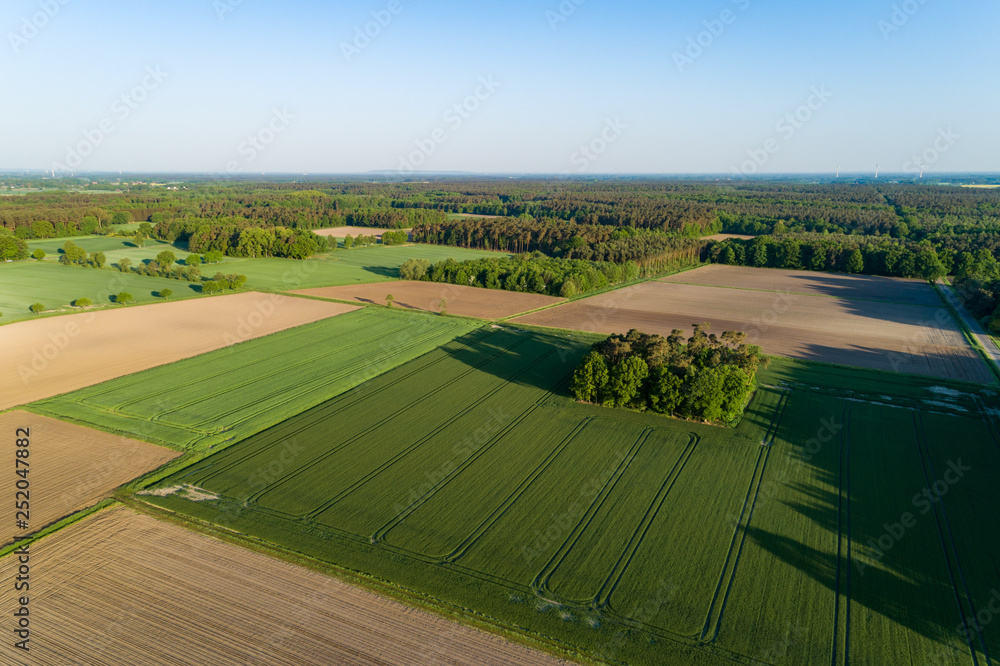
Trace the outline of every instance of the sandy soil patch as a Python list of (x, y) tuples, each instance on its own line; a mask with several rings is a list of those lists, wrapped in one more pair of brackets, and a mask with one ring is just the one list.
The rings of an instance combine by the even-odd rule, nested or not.
[(92, 385), (104, 381), (350, 311), (355, 307), (256, 292), (247, 293), (98, 311), (21, 322), (0, 327), (0, 375), (6, 378), (0, 388), (0, 410)]
[[(521, 666), (564, 663), (548, 656), (400, 604), (319, 574), (120, 507), (93, 515), (30, 546), (32, 573), (30, 610), (31, 624), (30, 663), (44, 666), (69, 663), (319, 665), (511, 664)], [(5, 609), (15, 609), (13, 582), (18, 558), (9, 556), (0, 561), (0, 602)], [(0, 643), (0, 662), (20, 664), (23, 658), (9, 639)]]
[(405, 308), (439, 312), (441, 298), (447, 299), (447, 313), (489, 319), (504, 318), (564, 301), (564, 299), (538, 294), (531, 294), (422, 281), (399, 281), (368, 284), (300, 290), (291, 293), (385, 305), (387, 295), (391, 293), (395, 299), (394, 306)]
[[(0, 503), (0, 544), (6, 545), (23, 534), (36, 532), (66, 516), (96, 503), (120, 485), (159, 467), (181, 454), (168, 449), (21, 411), (12, 411), (0, 414), (0, 452), (11, 468), (0, 488), (11, 500)], [(15, 433), (18, 428), (27, 428), (29, 436), (27, 467), (22, 466), (17, 469), (28, 469), (30, 511), (28, 532), (16, 529), (14, 497), (16, 476), (13, 468), (17, 449)]]
[(713, 241), (722, 241), (730, 239), (735, 239), (750, 240), (755, 237), (751, 235), (739, 234), (729, 234), (721, 233), (703, 237), (702, 240)]
[(358, 235), (374, 235), (380, 238), (382, 233), (389, 231), (405, 231), (409, 234), (412, 228), (399, 229), (395, 229), (368, 227), (345, 226), (341, 227), (313, 230), (316, 235), (343, 238), (348, 235), (354, 237)]
[(946, 309), (903, 304), (823, 297), (812, 295), (690, 285), (658, 280), (584, 299), (513, 320), (519, 323), (606, 333), (623, 333), (633, 328), (667, 336), (674, 328), (690, 333), (692, 324), (707, 321), (717, 335), (726, 330), (740, 330), (748, 333), (748, 341), (760, 345), (766, 354), (987, 383), (994, 383), (988, 367), (968, 345)]
[(730, 266), (714, 264), (661, 279), (665, 282), (761, 290), (865, 300), (879, 300), (897, 303), (942, 307), (941, 299), (929, 284), (923, 280), (774, 269)]

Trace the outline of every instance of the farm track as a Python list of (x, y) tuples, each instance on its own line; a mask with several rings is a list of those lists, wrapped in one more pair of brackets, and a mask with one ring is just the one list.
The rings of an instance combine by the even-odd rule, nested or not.
[(842, 417), (843, 428), (840, 433), (839, 478), (837, 517), (838, 529), (837, 564), (834, 610), (833, 644), (831, 650), (831, 666), (849, 666), (851, 590), (850, 586), (851, 580), (852, 548), (850, 523), (851, 505), (850, 482), (850, 403), (845, 402)]
[[(941, 545), (954, 591), (960, 618), (977, 617), (976, 609), (964, 570), (959, 559), (958, 551), (948, 518), (944, 497), (934, 503), (933, 510)], [(920, 458), (926, 484), (925, 488), (932, 488), (936, 481), (942, 477), (935, 476), (932, 460), (919, 410), (913, 413), (913, 421), (917, 442), (917, 452)], [(988, 666), (992, 664), (987, 644), (979, 622), (973, 628), (982, 650), (982, 661), (971, 637), (968, 642), (974, 666), (981, 664)], [(968, 604), (968, 614), (965, 604)]]
[[(325, 451), (318, 456), (309, 460), (278, 479), (274, 483), (249, 497), (247, 502), (255, 502), (266, 493), (272, 491), (307, 469), (326, 460), (344, 448), (354, 443), (362, 437), (375, 431), (396, 417), (418, 404), (425, 402), (450, 385), (444, 384), (436, 389), (425, 394), (421, 398), (398, 409), (363, 431), (334, 447)], [(515, 344), (494, 354), (478, 365), (469, 368), (458, 376), (455, 381), (459, 380), (500, 357), (525, 342), (526, 338), (517, 340)], [(318, 512), (314, 511), (300, 517), (307, 517)], [(347, 494), (343, 492), (339, 495)], [(411, 445), (410, 449), (415, 447)]]
[(789, 392), (785, 391), (782, 395), (766, 434), (761, 449), (751, 482), (738, 519), (716, 590), (713, 596), (701, 635), (701, 642), (714, 642), (718, 636), (725, 608), (735, 577), (738, 564), (746, 538), (747, 528), (750, 522), (760, 489), (775, 435), (788, 401)]
[(664, 480), (622, 553), (612, 568), (606, 579), (590, 602), (592, 608), (597, 609), (611, 608), (610, 600), (631, 563), (677, 480), (693, 454), (699, 440), (693, 434), (687, 445)]
[[(646, 428), (631, 446), (626, 455), (616, 468), (567, 537), (537, 575), (531, 586), (539, 596), (543, 595), (549, 598), (555, 598), (554, 594), (548, 587), (548, 582), (583, 533), (591, 523), (594, 517), (601, 509), (608, 497), (614, 490), (620, 480), (652, 433), (652, 428)], [(572, 602), (583, 603), (583, 600), (568, 600)]]

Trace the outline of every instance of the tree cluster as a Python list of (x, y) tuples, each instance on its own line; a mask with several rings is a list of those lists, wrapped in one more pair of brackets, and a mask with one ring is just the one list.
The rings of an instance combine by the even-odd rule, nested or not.
[(719, 337), (708, 333), (709, 324), (695, 324), (691, 336), (685, 341), (683, 331), (674, 329), (669, 337), (647, 334), (633, 329), (625, 335), (613, 335), (595, 345), (574, 372), (571, 387), (578, 400), (610, 406), (652, 411), (682, 418), (721, 423), (731, 422), (740, 415), (753, 390), (755, 374), (763, 359), (758, 346), (745, 344), (745, 333), (727, 330)]

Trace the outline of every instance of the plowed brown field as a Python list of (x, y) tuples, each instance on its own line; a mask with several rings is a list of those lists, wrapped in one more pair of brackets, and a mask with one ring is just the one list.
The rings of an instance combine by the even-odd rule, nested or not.
[(0, 375), (5, 378), (0, 388), (0, 410), (92, 385), (104, 381), (350, 311), (355, 307), (276, 295), (249, 292), (240, 294), (67, 315), (11, 324), (0, 328)]
[(292, 293), (344, 300), (355, 300), (359, 302), (385, 304), (387, 295), (391, 293), (395, 299), (395, 306), (436, 312), (440, 311), (440, 302), (443, 297), (447, 300), (447, 313), (489, 319), (503, 318), (561, 302), (565, 299), (537, 294), (531, 294), (422, 281), (400, 281), (300, 290)]
[[(95, 514), (31, 545), (30, 619), (31, 623), (30, 661), (7, 639), (0, 643), (0, 663), (28, 663), (41, 666), (70, 664), (331, 665), (509, 664), (513, 665), (558, 664), (560, 660), (404, 605), (311, 571), (119, 507)], [(0, 559), (0, 607), (13, 611), (16, 605), (13, 581), (18, 564), (16, 555)]]
[[(0, 455), (13, 468), (17, 447), (15, 433), (18, 428), (27, 428), (29, 435), (27, 465), (17, 469), (28, 469), (30, 533), (34, 533), (64, 517), (98, 502), (118, 486), (162, 465), (180, 454), (176, 451), (21, 411), (13, 411), (0, 414)], [(11, 468), (0, 486), (0, 492), (11, 499), (0, 503), (0, 545), (6, 545), (26, 532), (15, 529), (14, 481), (21, 480)]]
[(317, 235), (340, 238), (342, 238), (348, 235), (354, 236), (361, 235), (374, 235), (381, 238), (381, 234), (387, 231), (404, 231), (408, 232), (412, 229), (395, 229), (368, 227), (343, 226), (335, 228), (319, 229), (313, 230)]
[[(623, 333), (633, 328), (666, 336), (675, 328), (689, 333), (694, 323), (709, 322), (713, 333), (737, 329), (748, 333), (748, 341), (760, 345), (766, 354), (986, 383), (995, 381), (987, 366), (965, 340), (951, 316), (929, 286), (915, 281), (711, 266), (657, 281), (648, 282), (581, 300), (515, 319), (516, 323), (607, 333)], [(702, 286), (706, 283), (726, 284), (731, 286)]]

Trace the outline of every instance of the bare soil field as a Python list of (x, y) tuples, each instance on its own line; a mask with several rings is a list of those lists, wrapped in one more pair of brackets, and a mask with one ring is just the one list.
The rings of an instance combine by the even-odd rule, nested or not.
[(739, 234), (729, 234), (721, 233), (703, 237), (702, 240), (715, 241), (722, 241), (730, 239), (734, 239), (750, 240), (755, 237), (751, 235)]
[(344, 226), (335, 228), (317, 229), (313, 231), (318, 235), (331, 237), (342, 238), (348, 235), (354, 236), (361, 235), (375, 235), (381, 238), (381, 234), (387, 231), (403, 231), (410, 232), (411, 228), (399, 229), (395, 229), (368, 227)]
[(447, 313), (487, 319), (504, 318), (564, 301), (560, 298), (537, 294), (522, 293), (423, 281), (399, 281), (336, 287), (318, 288), (295, 291), (291, 293), (343, 300), (355, 300), (359, 302), (385, 304), (387, 295), (391, 293), (395, 297), (394, 307), (439, 312), (441, 298), (447, 299)]
[[(690, 333), (693, 323), (709, 322), (713, 333), (736, 329), (748, 333), (748, 342), (759, 344), (766, 354), (993, 384), (995, 380), (983, 361), (968, 344), (947, 310), (909, 304), (836, 298), (796, 293), (691, 285), (664, 280), (648, 282), (581, 300), (512, 320), (516, 323), (607, 333), (623, 333), (633, 328), (668, 336), (674, 328)], [(855, 293), (848, 275), (843, 290)], [(903, 293), (912, 288), (908, 282), (900, 282)], [(840, 276), (820, 275), (820, 279), (835, 280)], [(701, 269), (678, 276), (697, 276)]]
[[(30, 533), (34, 533), (66, 516), (96, 503), (120, 485), (159, 467), (180, 454), (168, 449), (21, 411), (13, 411), (0, 414), (0, 430), (3, 434), (0, 454), (13, 465), (17, 449), (15, 433), (20, 427), (28, 430), (28, 465), (17, 468), (28, 470), (30, 509), (29, 517)], [(15, 506), (13, 501), (0, 503), (0, 545), (7, 545), (26, 532), (15, 529)], [(13, 497), (16, 478), (12, 468), (3, 489)]]
[[(329, 577), (118, 507), (90, 516), (30, 546), (31, 576), (30, 615), (31, 621), (30, 664), (41, 666), (73, 664), (184, 664), (325, 665), (506, 664), (522, 666), (566, 663), (541, 653), (378, 596)], [(5, 610), (17, 607), (13, 579), (17, 572), (17, 556), (9, 555), (0, 561), (0, 602)], [(0, 663), (22, 663), (26, 654), (13, 647), (13, 639), (0, 643)]]
[(0, 375), (6, 378), (0, 388), (0, 409), (28, 403), (125, 375), (354, 310), (352, 306), (254, 292), (233, 295), (88, 312), (15, 323), (0, 328)]
[(665, 282), (759, 290), (851, 299), (886, 301), (895, 303), (941, 307), (943, 303), (931, 286), (923, 280), (861, 275), (836, 274), (806, 271), (730, 266), (714, 264), (661, 279)]

